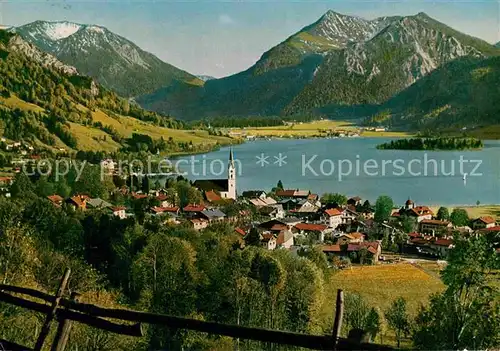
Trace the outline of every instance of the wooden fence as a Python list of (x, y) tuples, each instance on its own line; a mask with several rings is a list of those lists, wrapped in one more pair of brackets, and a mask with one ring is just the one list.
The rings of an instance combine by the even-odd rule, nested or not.
[[(67, 344), (73, 321), (118, 334), (139, 337), (144, 336), (142, 323), (162, 325), (172, 329), (183, 329), (237, 338), (284, 345), (288, 345), (317, 350), (393, 350), (386, 346), (362, 342), (365, 334), (359, 330), (352, 330), (347, 338), (338, 338), (342, 326), (343, 308), (343, 292), (338, 290), (333, 331), (331, 335), (313, 335), (224, 324), (158, 314), (122, 309), (105, 308), (90, 304), (78, 302), (78, 294), (73, 292), (68, 299), (63, 297), (70, 274), (70, 270), (66, 269), (55, 296), (33, 289), (7, 285), (0, 285), (0, 301), (45, 314), (45, 320), (36, 342), (33, 348), (19, 345), (5, 340), (0, 340), (0, 350), (10, 351), (25, 350), (41, 350), (47, 338), (53, 321), (58, 321), (57, 331), (51, 345), (51, 351), (64, 351)], [(104, 318), (110, 318), (136, 324), (121, 324), (110, 321)], [(22, 298), (14, 295), (25, 295), (33, 299)], [(45, 301), (45, 303), (34, 302), (33, 298)]]

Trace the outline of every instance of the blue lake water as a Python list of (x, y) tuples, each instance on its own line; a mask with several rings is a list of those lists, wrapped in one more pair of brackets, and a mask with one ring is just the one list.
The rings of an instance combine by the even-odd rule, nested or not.
[[(391, 139), (373, 138), (340, 138), (338, 139), (262, 140), (250, 142), (233, 147), (237, 170), (237, 188), (239, 193), (245, 190), (270, 190), (281, 179), (285, 188), (296, 189), (309, 189), (314, 193), (338, 192), (351, 196), (357, 196), (373, 201), (380, 195), (390, 195), (397, 204), (403, 204), (410, 196), (417, 204), (438, 205), (473, 205), (478, 201), (482, 204), (500, 204), (500, 141), (485, 141), (485, 149), (470, 151), (423, 151), (377, 150), (375, 146)], [(181, 158), (178, 167), (189, 179), (226, 178), (229, 148), (223, 148), (212, 153)]]

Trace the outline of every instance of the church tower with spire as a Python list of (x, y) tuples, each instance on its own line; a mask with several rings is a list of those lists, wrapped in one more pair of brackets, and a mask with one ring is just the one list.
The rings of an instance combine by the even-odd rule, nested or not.
[(233, 152), (231, 147), (229, 156), (228, 175), (228, 185), (227, 198), (233, 199), (236, 200), (236, 170), (235, 166)]

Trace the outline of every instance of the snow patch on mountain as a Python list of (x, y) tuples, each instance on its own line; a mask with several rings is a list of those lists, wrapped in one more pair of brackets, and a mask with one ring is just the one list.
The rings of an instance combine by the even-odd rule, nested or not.
[(74, 34), (82, 28), (83, 26), (75, 23), (67, 22), (44, 22), (42, 26), (40, 26), (38, 32), (30, 33), (33, 37), (34, 36), (41, 34), (45, 35), (48, 38), (55, 41), (66, 38)]

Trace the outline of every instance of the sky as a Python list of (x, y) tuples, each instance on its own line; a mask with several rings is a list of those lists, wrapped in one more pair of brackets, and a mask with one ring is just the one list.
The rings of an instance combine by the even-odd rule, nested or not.
[(0, 0), (0, 25), (21, 25), (37, 20), (59, 21), (64, 20), (80, 23), (100, 25), (132, 41), (143, 49), (156, 55), (161, 59), (191, 73), (222, 77), (247, 69), (256, 62), (263, 53), (303, 27), (314, 22), (330, 9), (344, 14), (361, 16), (368, 19), (390, 15), (411, 15), (423, 11), (432, 17), (461, 31), (493, 43), (500, 41), (500, 0), (461, 0), (435, 1), (413, 0), (325, 0), (321, 1), (307, 0), (251, 0), (227, 0), (223, 1), (191, 0), (176, 1), (172, 0), (28, 0)]

